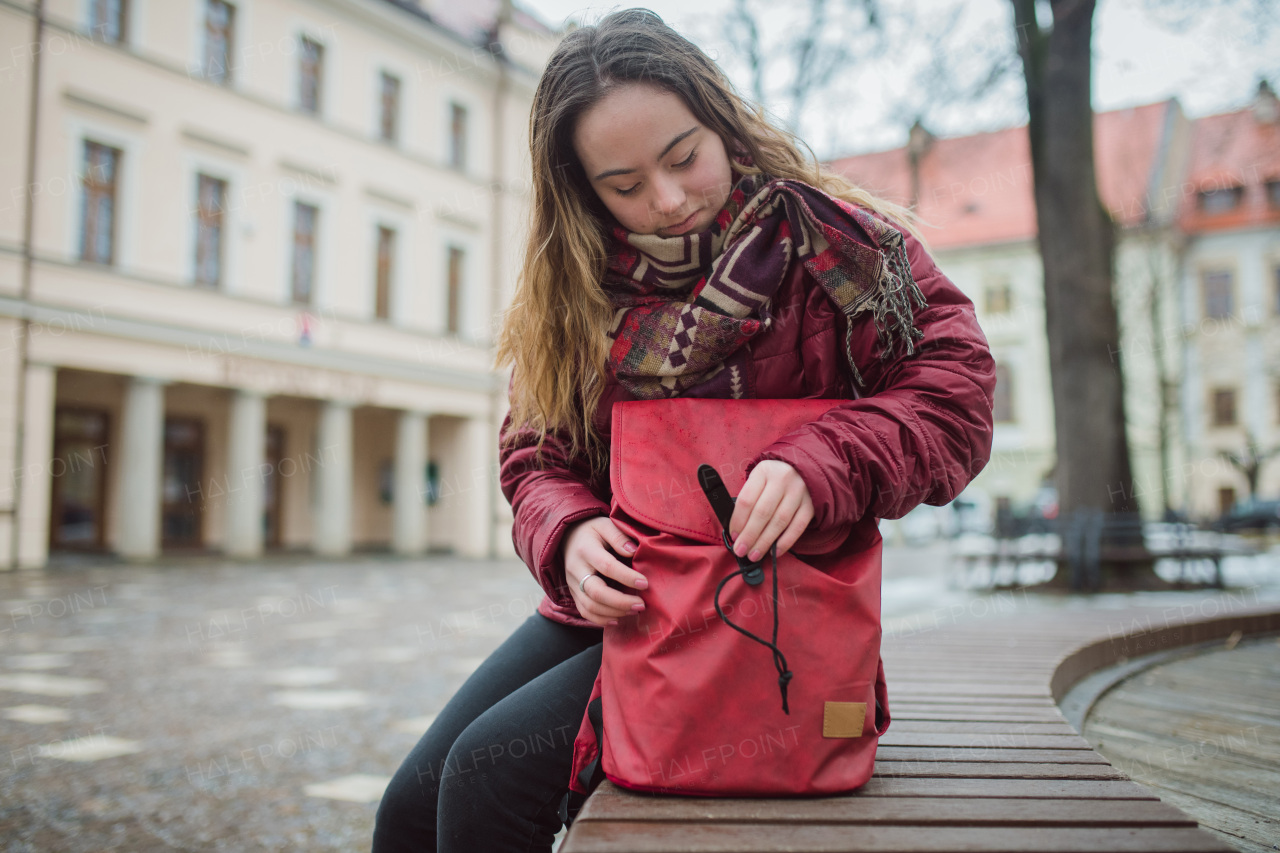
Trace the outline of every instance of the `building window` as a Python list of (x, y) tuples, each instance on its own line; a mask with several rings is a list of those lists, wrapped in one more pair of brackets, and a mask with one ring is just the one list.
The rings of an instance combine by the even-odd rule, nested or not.
[(450, 106), (451, 115), (450, 130), (449, 167), (461, 171), (465, 170), (466, 166), (467, 132), (467, 111), (466, 107), (454, 101)]
[(446, 310), (446, 332), (450, 334), (458, 334), (461, 324), (461, 295), (463, 280), (465, 253), (462, 248), (455, 246), (449, 246), (447, 250), (447, 270), (446, 283), (447, 287)]
[(311, 304), (313, 291), (316, 244), (316, 232), (319, 211), (317, 207), (301, 202), (295, 202), (291, 295), (294, 303)]
[(1229, 212), (1235, 209), (1239, 206), (1243, 193), (1243, 187), (1235, 186), (1203, 191), (1199, 193), (1200, 208), (1206, 214), (1214, 215)]
[(285, 430), (281, 425), (269, 424), (266, 431), (266, 446), (265, 457), (266, 471), (263, 481), (263, 545), (269, 548), (280, 548), (282, 543), (282, 497), (283, 485), (280, 471), (285, 449)]
[(1236, 493), (1234, 488), (1230, 487), (1220, 487), (1218, 491), (1219, 514), (1225, 514), (1233, 508), (1236, 502)]
[(1273, 209), (1280, 209), (1280, 180), (1271, 180), (1266, 183), (1266, 192), (1268, 203)]
[(206, 0), (204, 68), (204, 76), (212, 81), (225, 84), (231, 81), (231, 58), (233, 42), (234, 7), (223, 0)]
[(395, 231), (387, 226), (378, 226), (377, 233), (376, 265), (375, 276), (375, 316), (379, 319), (389, 319), (390, 309), (390, 295), (393, 266)]
[(165, 417), (164, 429), (161, 522), (162, 545), (167, 548), (197, 547), (202, 544), (203, 492), (202, 485), (204, 465), (204, 423), (200, 419), (181, 417)]
[(323, 58), (324, 49), (321, 44), (303, 35), (300, 40), (299, 93), (299, 106), (302, 111), (317, 115), (320, 111)]
[(424, 472), (424, 476), (425, 482), (424, 489), (427, 505), (432, 506), (438, 502), (441, 496), (440, 471), (439, 464), (433, 460), (428, 460)]
[(82, 201), (80, 258), (85, 261), (106, 264), (114, 263), (116, 207), (119, 165), (121, 154), (119, 149), (86, 140), (84, 170), (82, 177)]
[(91, 36), (95, 39), (110, 43), (124, 43), (126, 39), (126, 26), (127, 4), (126, 0), (92, 0), (90, 10), (90, 24)]
[(101, 549), (104, 542), (104, 521), (107, 451), (110, 447), (107, 414), (102, 411), (58, 407), (55, 412), (53, 434), (53, 454), (50, 471), (56, 473), (51, 479), (50, 545), (56, 549)]
[(379, 133), (382, 140), (390, 142), (397, 142), (398, 136), (401, 82), (399, 78), (383, 71), (380, 76), (380, 120)]
[(985, 291), (985, 313), (989, 315), (1002, 315), (1010, 313), (1012, 309), (1012, 289), (1010, 283), (1003, 282), (988, 286)]
[(1237, 422), (1236, 411), (1236, 391), (1232, 389), (1217, 388), (1212, 390), (1212, 425), (1216, 427), (1234, 426)]
[(1233, 276), (1230, 270), (1215, 270), (1202, 273), (1205, 313), (1206, 318), (1223, 319), (1231, 317), (1234, 312)]
[(1011, 372), (1008, 366), (997, 364), (995, 368), (996, 384), (993, 396), (993, 418), (996, 423), (1010, 423), (1014, 421), (1013, 402), (1013, 393)]
[(195, 243), (195, 270), (194, 279), (197, 284), (213, 288), (221, 287), (222, 281), (222, 267), (227, 185), (225, 181), (200, 173), (197, 177), (196, 238)]

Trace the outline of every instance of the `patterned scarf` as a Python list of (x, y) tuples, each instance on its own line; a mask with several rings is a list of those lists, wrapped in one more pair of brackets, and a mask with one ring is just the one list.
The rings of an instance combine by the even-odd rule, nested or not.
[[(899, 337), (910, 355), (923, 334), (914, 324), (912, 301), (921, 309), (926, 303), (912, 277), (901, 232), (866, 212), (799, 181), (750, 174), (739, 179), (709, 230), (667, 238), (633, 233), (615, 226), (603, 287), (616, 309), (609, 334), (612, 342), (608, 368), (625, 388), (640, 400), (674, 397), (753, 398), (743, 344), (775, 322), (769, 307), (773, 296), (795, 261), (800, 261), (848, 319), (870, 310), (886, 359), (892, 351), (892, 338)], [(858, 385), (864, 384), (851, 356), (852, 322), (848, 324), (844, 351)]]

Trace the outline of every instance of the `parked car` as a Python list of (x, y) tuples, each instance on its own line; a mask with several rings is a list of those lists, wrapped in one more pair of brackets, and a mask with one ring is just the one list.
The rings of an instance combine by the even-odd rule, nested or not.
[(896, 529), (905, 544), (916, 546), (926, 545), (938, 539), (951, 535), (953, 531), (953, 521), (951, 512), (946, 508), (924, 504), (920, 504), (897, 521)]
[(1058, 494), (1055, 486), (1045, 485), (1040, 487), (1032, 501), (1032, 510), (1030, 514), (1048, 521), (1052, 521), (1057, 518), (1059, 510)]
[(1280, 529), (1280, 500), (1258, 500), (1254, 499), (1235, 504), (1233, 508), (1218, 518), (1213, 527), (1226, 532), (1235, 532), (1247, 530), (1262, 530)]
[(959, 534), (973, 533), (978, 534), (991, 534), (994, 528), (994, 503), (986, 493), (976, 488), (967, 488), (950, 503), (954, 516), (954, 533)]

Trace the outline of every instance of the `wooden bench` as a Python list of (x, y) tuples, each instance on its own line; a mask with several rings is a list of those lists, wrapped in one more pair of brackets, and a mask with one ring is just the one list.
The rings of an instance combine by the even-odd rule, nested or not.
[[(1107, 513), (1086, 510), (1057, 519), (1044, 532), (1015, 535), (1009, 531), (983, 542), (983, 546), (958, 553), (957, 564), (962, 570), (961, 585), (973, 587), (978, 570), (987, 569), (987, 586), (1000, 586), (997, 580), (1001, 567), (1010, 568), (1010, 586), (1017, 584), (1019, 568), (1026, 563), (1051, 563), (1059, 570), (1068, 571), (1071, 589), (1097, 591), (1101, 586), (1101, 567), (1105, 564), (1128, 564), (1147, 563), (1157, 560), (1173, 560), (1179, 563), (1179, 579), (1185, 583), (1210, 583), (1221, 590), (1224, 586), (1220, 561), (1229, 554), (1253, 554), (1253, 550), (1244, 546), (1228, 544), (1230, 540), (1219, 531), (1204, 529), (1188, 523), (1148, 523), (1134, 513)], [(1212, 571), (1207, 577), (1194, 570), (1206, 566)]]
[(875, 776), (861, 790), (841, 797), (793, 799), (734, 799), (665, 797), (629, 792), (605, 781), (589, 799), (567, 833), (562, 853), (645, 853), (649, 851), (1013, 851), (1231, 851), (1188, 816), (1129, 779), (1090, 747), (1058, 708), (1071, 686), (1098, 669), (1141, 655), (1224, 637), (1280, 630), (1280, 610), (1231, 594), (1206, 600), (1190, 614), (1185, 607), (1031, 611), (974, 619), (900, 637), (886, 636), (883, 646), (892, 722), (878, 749)]

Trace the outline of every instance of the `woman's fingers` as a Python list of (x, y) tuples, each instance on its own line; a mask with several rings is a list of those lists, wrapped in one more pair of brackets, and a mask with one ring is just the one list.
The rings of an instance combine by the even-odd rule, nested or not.
[(585, 583), (580, 588), (576, 583), (570, 588), (578, 610), (582, 616), (597, 625), (603, 625), (634, 612), (628, 607), (621, 607), (617, 597), (622, 594), (608, 586), (598, 573), (588, 571), (584, 573)]
[(632, 614), (635, 605), (643, 605), (643, 600), (638, 596), (626, 593), (610, 586), (604, 579), (604, 572), (599, 572), (600, 577), (586, 581), (584, 592), (596, 608), (609, 611), (613, 617)]
[(778, 472), (767, 461), (759, 464), (752, 473), (738, 496), (730, 529), (732, 535), (736, 521), (739, 531), (734, 537), (734, 554), (756, 560), (763, 549), (755, 547), (757, 542), (785, 496), (784, 487)]
[(571, 594), (581, 615), (595, 624), (604, 625), (619, 618), (639, 612), (644, 607), (642, 598), (612, 588), (605, 580), (606, 576), (631, 587), (647, 588), (647, 580), (639, 573), (622, 563), (615, 555), (615, 550), (628, 555), (635, 550), (633, 542), (606, 517), (597, 517), (582, 522), (572, 530), (565, 544), (565, 568)]
[(597, 530), (600, 534), (602, 544), (610, 547), (613, 553), (602, 550), (604, 555), (603, 562), (596, 564), (596, 570), (628, 586), (640, 589), (647, 588), (648, 582), (644, 575), (627, 566), (612, 555), (617, 552), (628, 557), (634, 554), (637, 547), (636, 543), (620, 529), (609, 518), (601, 518)]
[(635, 605), (643, 605), (643, 600), (637, 595), (628, 593), (614, 588), (604, 581), (603, 576), (625, 583), (627, 578), (639, 575), (618, 561), (601, 546), (598, 550), (593, 550), (588, 557), (588, 565), (602, 578), (587, 583), (586, 590), (593, 601), (605, 607), (618, 610), (620, 615), (630, 614)]
[[(730, 528), (732, 534), (735, 529), (740, 530), (734, 537), (734, 553), (758, 561), (776, 540), (786, 547), (779, 550), (783, 553), (792, 545), (812, 519), (812, 502), (806, 485), (796, 470), (786, 463), (775, 460), (765, 460), (757, 465), (738, 496)], [(800, 528), (785, 542), (780, 541), (783, 535), (790, 533), (797, 522)]]
[(777, 538), (777, 554), (780, 556), (788, 552), (804, 532), (813, 518), (814, 512), (811, 499), (804, 501), (783, 533)]
[[(777, 539), (789, 528), (801, 504), (801, 495), (786, 492), (761, 532), (751, 547), (750, 552), (759, 555), (766, 554)], [(784, 553), (780, 547), (779, 554)]]

